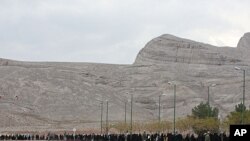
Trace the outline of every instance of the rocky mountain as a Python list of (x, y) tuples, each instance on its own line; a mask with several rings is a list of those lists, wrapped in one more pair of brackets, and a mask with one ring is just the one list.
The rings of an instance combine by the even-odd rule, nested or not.
[(125, 101), (127, 101), (127, 119), (129, 122), (130, 116), (130, 98), (133, 94), (133, 119), (136, 121), (144, 121), (157, 120), (158, 112), (158, 99), (160, 94), (167, 94), (161, 97), (162, 110), (161, 119), (173, 120), (173, 97), (174, 99), (173, 86), (168, 83), (177, 84), (176, 94), (177, 100), (177, 117), (182, 117), (191, 114), (191, 109), (202, 101), (207, 101), (208, 90), (208, 86), (211, 86), (209, 90), (210, 96), (210, 104), (219, 108), (221, 117), (225, 117), (226, 114), (233, 110), (235, 105), (242, 101), (242, 90), (243, 74), (241, 70), (234, 70), (236, 66), (246, 70), (246, 105), (249, 106), (250, 102), (250, 97), (248, 91), (250, 87), (249, 82), (250, 48), (250, 33), (246, 33), (240, 40), (236, 48), (230, 47), (217, 47), (202, 43), (165, 34), (150, 41), (146, 45), (139, 53), (134, 63), (130, 65), (120, 65), (89, 63), (40, 62), (24, 62), (4, 59), (0, 59), (0, 132), (19, 130), (52, 130), (67, 129), (71, 130), (74, 126), (78, 129), (100, 127), (101, 111), (101, 101), (103, 101), (103, 120), (106, 120), (106, 100), (108, 100), (109, 106), (109, 119), (111, 123), (117, 121), (124, 121), (125, 109)]

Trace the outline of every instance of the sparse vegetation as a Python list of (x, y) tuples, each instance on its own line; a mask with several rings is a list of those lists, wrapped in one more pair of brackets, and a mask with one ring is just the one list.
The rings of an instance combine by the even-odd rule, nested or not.
[[(241, 120), (243, 120), (244, 123), (248, 123), (249, 125), (250, 121), (250, 112), (249, 108), (248, 111), (245, 106), (241, 103), (235, 106), (235, 110), (229, 114), (224, 122), (225, 125), (228, 126), (231, 124), (241, 124)], [(243, 110), (243, 114), (242, 112)]]
[(194, 116), (196, 118), (209, 118), (207, 117), (217, 118), (218, 116), (219, 111), (218, 108), (214, 107), (216, 108), (212, 108), (208, 103), (205, 103), (201, 102), (200, 104), (192, 109), (192, 116)]

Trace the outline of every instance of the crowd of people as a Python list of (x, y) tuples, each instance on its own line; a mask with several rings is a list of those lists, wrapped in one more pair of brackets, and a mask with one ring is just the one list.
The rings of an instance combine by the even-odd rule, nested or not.
[(152, 134), (148, 134), (145, 132), (141, 134), (128, 134), (130, 133), (122, 134), (105, 134), (101, 135), (97, 134), (76, 134), (78, 135), (64, 133), (63, 135), (53, 134), (49, 133), (45, 135), (36, 135), (28, 134), (2, 135), (0, 136), (0, 140), (53, 140), (72, 141), (229, 141), (229, 137), (224, 133), (219, 134), (215, 133), (212, 134), (208, 132), (204, 134), (197, 135), (191, 134), (181, 135), (183, 134), (174, 134), (170, 133), (166, 134), (157, 134), (159, 133)]

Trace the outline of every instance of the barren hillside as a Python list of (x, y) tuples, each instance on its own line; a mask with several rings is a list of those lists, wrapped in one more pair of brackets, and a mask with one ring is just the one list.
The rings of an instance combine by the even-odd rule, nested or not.
[[(109, 100), (109, 119), (112, 121), (124, 121), (124, 102), (129, 100), (132, 93), (134, 96), (134, 111), (133, 116), (134, 120), (156, 120), (158, 113), (158, 96), (164, 93), (167, 95), (162, 97), (162, 119), (173, 119), (173, 86), (169, 85), (168, 81), (177, 84), (177, 117), (181, 117), (191, 113), (191, 109), (200, 102), (207, 100), (207, 85), (216, 84), (216, 86), (210, 89), (210, 104), (219, 108), (220, 114), (223, 118), (229, 112), (233, 110), (235, 105), (241, 101), (242, 93), (242, 72), (233, 68), (236, 66), (246, 70), (246, 105), (249, 106), (250, 102), (250, 97), (248, 91), (250, 87), (249, 82), (250, 48), (250, 33), (246, 33), (239, 42), (237, 48), (227, 47), (218, 47), (169, 35), (163, 35), (152, 40), (140, 51), (134, 63), (130, 65), (120, 65), (89, 63), (38, 62), (24, 62), (4, 59), (0, 59), (0, 131), (21, 130), (60, 129), (85, 128), (99, 126), (100, 118), (100, 100), (104, 101), (104, 113), (103, 117), (105, 121), (106, 100)], [(129, 103), (127, 109), (127, 120), (129, 120), (130, 114)]]

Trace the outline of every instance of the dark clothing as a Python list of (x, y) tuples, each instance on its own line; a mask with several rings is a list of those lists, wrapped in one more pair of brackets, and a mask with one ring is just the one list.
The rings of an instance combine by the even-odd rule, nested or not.
[[(168, 141), (205, 141), (206, 136), (205, 136), (201, 134), (196, 138), (192, 135), (187, 134), (184, 139), (181, 134), (179, 134), (175, 135), (171, 133), (165, 134), (145, 134), (147, 133), (139, 134), (132, 134), (132, 136), (129, 135), (131, 134), (115, 134), (105, 135), (85, 134), (80, 134), (73, 136), (75, 135), (64, 133), (66, 134), (60, 135), (50, 133), (48, 137), (48, 135), (37, 135), (27, 134), (21, 135), (23, 134), (9, 135), (0, 135), (0, 140), (50, 140), (61, 140), (74, 141), (74, 137), (76, 141), (165, 141), (166, 137)], [(224, 134), (219, 134), (221, 135), (215, 134), (211, 134), (209, 137), (207, 134), (207, 138), (208, 138), (212, 141), (229, 141), (229, 137)]]

